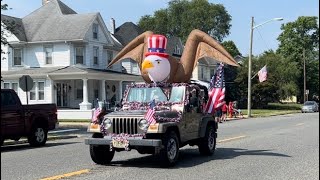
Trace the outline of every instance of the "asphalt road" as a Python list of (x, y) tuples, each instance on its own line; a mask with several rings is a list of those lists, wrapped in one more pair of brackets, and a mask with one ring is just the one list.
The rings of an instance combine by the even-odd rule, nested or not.
[(32, 148), (27, 144), (23, 144), (12, 146), (6, 146), (1, 148), (1, 179), (8, 180), (28, 179), (26, 180), (46, 178), (59, 175), (70, 176), (65, 179), (128, 179), (132, 180), (137, 179), (228, 179), (250, 179), (254, 180), (259, 179), (273, 179), (308, 180), (319, 179), (319, 113), (309, 113), (305, 114), (299, 113), (298, 114), (286, 115), (263, 118), (257, 118), (237, 120), (219, 124), (217, 149), (214, 155), (210, 157), (200, 156), (196, 146), (192, 147), (188, 146), (181, 149), (180, 154), (180, 159), (177, 165), (172, 168), (161, 168), (158, 162), (159, 158), (149, 155), (141, 155), (136, 151), (124, 152), (116, 153), (111, 165), (107, 166), (95, 165), (90, 158), (88, 146), (84, 144), (84, 138), (90, 135), (82, 131), (65, 132), (64, 134), (77, 135), (77, 138), (48, 141), (46, 147), (36, 148)]

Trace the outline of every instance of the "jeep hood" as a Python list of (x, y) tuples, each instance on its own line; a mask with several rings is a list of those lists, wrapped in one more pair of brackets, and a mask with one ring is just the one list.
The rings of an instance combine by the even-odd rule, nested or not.
[[(131, 110), (129, 111), (115, 111), (110, 113), (105, 116), (110, 117), (117, 117), (130, 116), (134, 117), (135, 116), (141, 117), (145, 115), (147, 111), (145, 110)], [(173, 118), (178, 117), (178, 112), (176, 111), (156, 111), (155, 115), (157, 116), (169, 118)]]

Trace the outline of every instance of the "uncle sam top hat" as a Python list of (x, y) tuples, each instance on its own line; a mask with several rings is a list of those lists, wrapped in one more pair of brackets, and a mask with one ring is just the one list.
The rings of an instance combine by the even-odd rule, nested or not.
[(169, 55), (166, 53), (165, 53), (167, 42), (167, 38), (165, 36), (156, 34), (154, 34), (148, 37), (148, 52), (144, 54), (146, 55), (144, 56), (155, 55), (162, 57), (167, 58), (168, 58)]

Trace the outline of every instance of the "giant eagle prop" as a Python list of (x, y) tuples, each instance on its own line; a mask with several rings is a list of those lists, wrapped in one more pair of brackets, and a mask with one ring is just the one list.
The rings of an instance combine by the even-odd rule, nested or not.
[(109, 63), (108, 67), (121, 60), (128, 58), (135, 60), (139, 65), (142, 77), (147, 83), (156, 82), (179, 83), (186, 83), (190, 82), (193, 70), (197, 64), (198, 60), (204, 57), (208, 57), (227, 64), (235, 66), (239, 66), (237, 62), (233, 58), (219, 43), (207, 34), (199, 30), (195, 29), (189, 35), (184, 48), (180, 61), (169, 55), (165, 51), (167, 43), (167, 39), (166, 36), (154, 34), (150, 31), (145, 32), (134, 39), (118, 53), (116, 57)]

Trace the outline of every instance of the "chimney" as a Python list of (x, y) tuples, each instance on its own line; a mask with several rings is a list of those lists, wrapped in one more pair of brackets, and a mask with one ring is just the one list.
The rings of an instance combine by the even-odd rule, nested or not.
[(110, 21), (111, 29), (110, 31), (113, 35), (115, 32), (115, 21), (112, 17)]
[(50, 1), (51, 0), (42, 0), (42, 5), (44, 5)]

